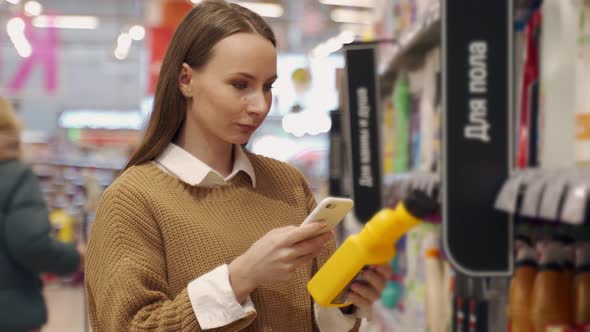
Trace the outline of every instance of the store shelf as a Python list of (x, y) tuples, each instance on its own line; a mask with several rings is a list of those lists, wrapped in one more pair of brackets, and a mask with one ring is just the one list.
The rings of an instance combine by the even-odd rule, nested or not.
[(423, 62), (425, 54), (441, 43), (441, 23), (440, 4), (437, 3), (427, 10), (421, 20), (419, 21), (399, 38), (399, 42), (389, 55), (385, 57), (384, 66), (380, 72), (381, 95), (384, 96), (390, 93), (397, 74), (400, 68), (412, 69), (421, 66)]
[(112, 164), (101, 164), (86, 162), (59, 161), (31, 161), (32, 165), (38, 165), (55, 166), (62, 167), (85, 168), (89, 168), (101, 170), (120, 171), (123, 167), (123, 165), (119, 166), (116, 166)]

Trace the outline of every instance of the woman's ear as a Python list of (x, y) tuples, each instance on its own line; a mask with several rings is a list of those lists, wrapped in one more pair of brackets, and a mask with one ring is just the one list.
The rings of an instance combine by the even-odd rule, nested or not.
[(184, 63), (183, 63), (179, 77), (179, 87), (181, 92), (185, 97), (190, 98), (192, 97), (192, 87), (191, 89), (192, 74), (193, 70), (192, 69), (188, 64)]

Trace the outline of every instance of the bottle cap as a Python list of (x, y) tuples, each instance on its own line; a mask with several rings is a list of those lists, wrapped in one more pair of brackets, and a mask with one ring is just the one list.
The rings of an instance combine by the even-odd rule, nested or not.
[(576, 268), (578, 268), (585, 267), (590, 265), (590, 242), (580, 242), (575, 245), (575, 264)]
[(437, 203), (423, 192), (418, 190), (412, 190), (403, 202), (405, 207), (409, 213), (418, 218), (422, 219), (435, 212), (438, 208)]
[(553, 241), (542, 241), (537, 244), (537, 251), (539, 254), (539, 262), (541, 266), (552, 268), (555, 266), (561, 267), (561, 262), (563, 255), (562, 250), (562, 246), (560, 243)]
[(517, 264), (527, 262), (532, 262), (536, 263), (537, 262), (536, 251), (530, 246), (523, 246), (518, 249), (518, 251), (516, 257), (516, 262)]

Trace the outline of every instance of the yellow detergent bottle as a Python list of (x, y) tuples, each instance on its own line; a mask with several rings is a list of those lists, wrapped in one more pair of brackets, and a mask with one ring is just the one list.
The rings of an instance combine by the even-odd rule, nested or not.
[(315, 302), (322, 306), (329, 307), (341, 307), (349, 305), (346, 300), (350, 286), (354, 282), (363, 282), (362, 273), (369, 265), (387, 264), (395, 256), (395, 242), (409, 230), (416, 225), (425, 217), (433, 212), (437, 204), (420, 191), (414, 191), (404, 201), (399, 203), (395, 209), (385, 208), (372, 217), (366, 224), (359, 234), (349, 236), (307, 284), (308, 290)]

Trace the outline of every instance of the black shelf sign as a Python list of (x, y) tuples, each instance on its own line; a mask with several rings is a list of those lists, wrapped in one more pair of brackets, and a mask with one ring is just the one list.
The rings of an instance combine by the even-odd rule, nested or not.
[(513, 165), (512, 148), (513, 85), (512, 52), (512, 0), (443, 0), (442, 18), (443, 92), (443, 188), (444, 245), (450, 261), (457, 270), (469, 276), (505, 276), (512, 273), (512, 258), (511, 251), (513, 227), (511, 217), (494, 209), (494, 201), (504, 181), (508, 178)]
[(329, 141), (330, 139), (329, 147), (329, 192), (331, 196), (344, 196), (342, 185), (342, 180), (344, 172), (344, 166), (343, 143), (341, 125), (341, 113), (339, 109), (330, 112), (330, 115), (332, 126), (329, 133)]
[(378, 86), (376, 68), (376, 44), (359, 44), (346, 45), (344, 49), (346, 66), (350, 141), (353, 182), (353, 196), (355, 203), (354, 211), (358, 220), (364, 223), (383, 207), (382, 202), (381, 160), (380, 156), (378, 106)]

